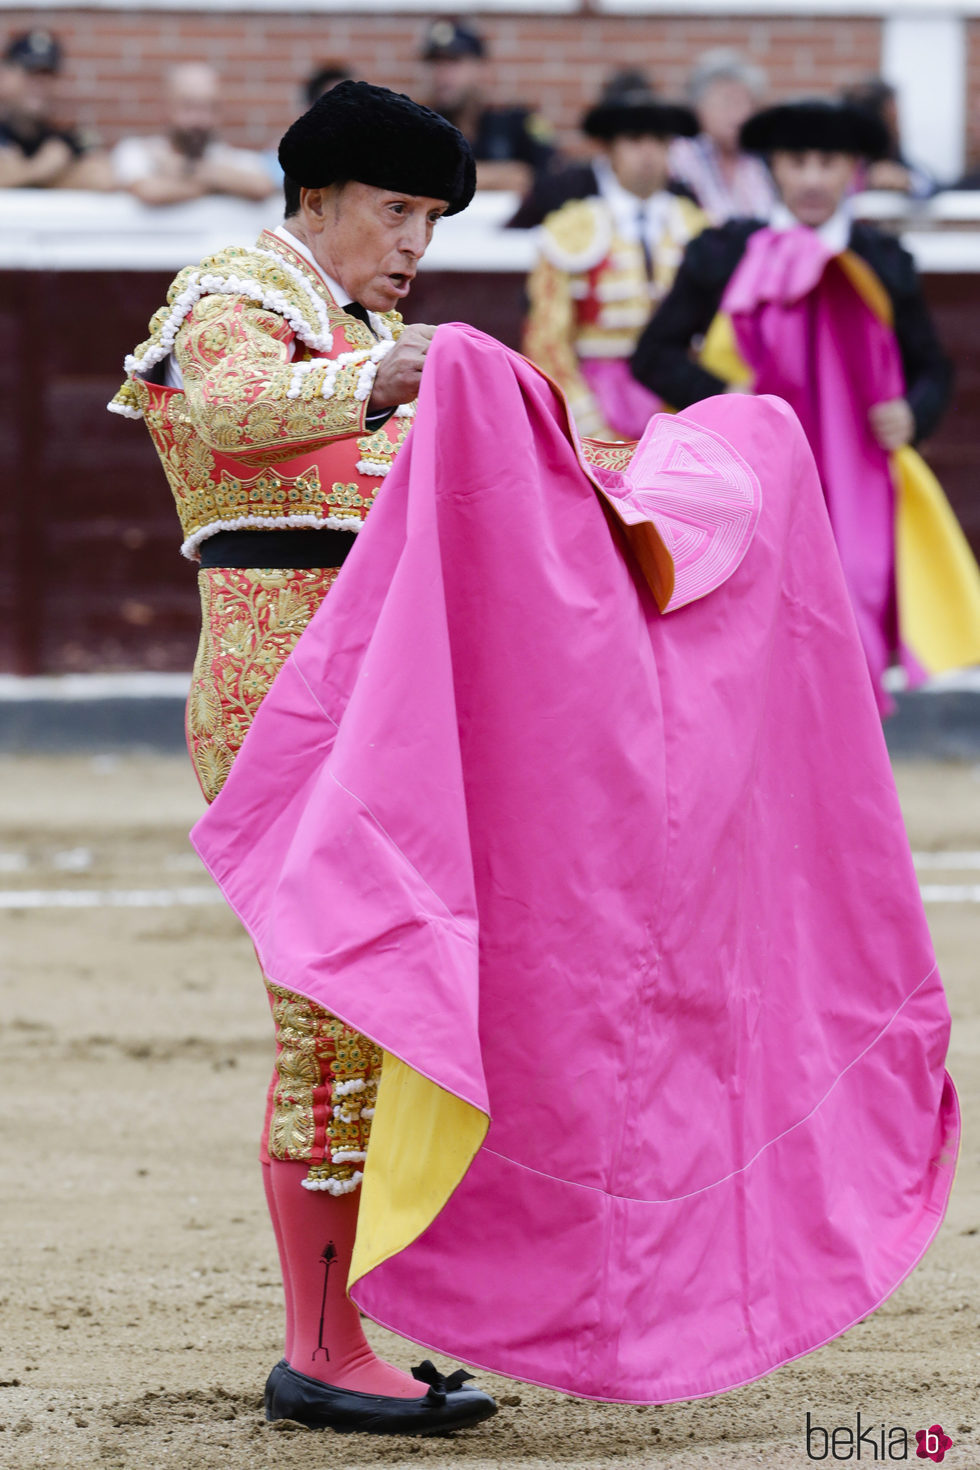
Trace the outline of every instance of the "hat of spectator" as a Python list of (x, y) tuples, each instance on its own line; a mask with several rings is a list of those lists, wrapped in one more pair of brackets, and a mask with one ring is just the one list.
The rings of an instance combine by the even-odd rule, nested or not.
[(289, 128), (279, 144), (278, 158), (286, 178), (303, 187), (320, 188), (350, 180), (398, 192), (448, 201), (447, 215), (458, 213), (468, 205), (475, 191), (476, 173), (472, 150), (460, 131), (441, 116), (404, 95), (361, 81), (343, 81), (327, 92)]
[(662, 138), (696, 135), (700, 129), (693, 111), (682, 105), (662, 100), (650, 91), (625, 91), (607, 95), (584, 115), (581, 126), (586, 135), (600, 141), (606, 142), (623, 135), (650, 135)]
[(598, 98), (600, 102), (614, 100), (624, 93), (641, 92), (654, 95), (656, 90), (648, 74), (642, 69), (619, 69), (608, 76), (603, 83)]
[(312, 106), (322, 95), (342, 81), (355, 79), (353, 73), (344, 62), (336, 61), (326, 61), (307, 77), (303, 84), (303, 90), (308, 106)]
[(481, 36), (475, 31), (451, 19), (440, 19), (433, 22), (426, 34), (421, 55), (423, 61), (433, 61), (455, 59), (465, 56), (480, 58), (485, 57), (485, 45)]
[(48, 32), (41, 29), (36, 29), (20, 34), (11, 39), (4, 52), (4, 60), (9, 64), (18, 66), (25, 70), (37, 73), (56, 73), (60, 68), (62, 57), (61, 47), (57, 39)]
[(889, 141), (887, 131), (881, 121), (866, 109), (844, 102), (828, 99), (809, 99), (777, 105), (763, 110), (748, 119), (741, 129), (740, 144), (745, 151), (768, 155), (774, 151), (846, 153), (872, 160), (884, 157), (888, 153)]

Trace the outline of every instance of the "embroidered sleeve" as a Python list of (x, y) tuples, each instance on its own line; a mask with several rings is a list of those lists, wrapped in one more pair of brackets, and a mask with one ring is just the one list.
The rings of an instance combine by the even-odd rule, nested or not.
[(614, 440), (618, 437), (604, 422), (597, 401), (582, 376), (575, 348), (576, 315), (571, 276), (542, 256), (529, 276), (527, 284), (529, 307), (526, 323), (523, 350), (565, 393), (580, 433), (602, 440)]
[(210, 448), (229, 452), (245, 462), (260, 465), (313, 450), (331, 439), (365, 434), (368, 403), (378, 362), (393, 344), (387, 340), (330, 358), (289, 361), (294, 332), (284, 318), (241, 297), (213, 295), (203, 297), (189, 314), (176, 339), (174, 350), (183, 375), (187, 410), (200, 437)]

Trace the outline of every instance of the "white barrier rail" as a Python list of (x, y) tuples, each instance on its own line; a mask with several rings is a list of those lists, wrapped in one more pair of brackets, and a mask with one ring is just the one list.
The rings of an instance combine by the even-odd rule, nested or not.
[[(258, 204), (218, 196), (165, 207), (146, 206), (127, 193), (0, 189), (0, 269), (103, 270), (176, 270), (212, 251), (234, 244), (250, 245), (262, 229), (282, 222), (282, 205), (278, 194)], [(464, 213), (440, 222), (422, 266), (427, 269), (458, 271), (525, 271), (531, 263), (534, 248), (527, 232), (503, 230), (519, 201), (510, 193), (481, 192)]]
[[(153, 209), (126, 193), (26, 190), (0, 190), (0, 269), (101, 270), (176, 270), (227, 244), (251, 244), (261, 229), (281, 221), (281, 205), (277, 196), (258, 204), (218, 197)], [(893, 193), (875, 192), (857, 197), (854, 208), (860, 217), (898, 228), (921, 271), (928, 273), (971, 273), (980, 271), (980, 192), (947, 192), (927, 201), (908, 201)], [(513, 193), (479, 192), (466, 212), (439, 223), (421, 268), (440, 271), (524, 273), (535, 258), (533, 232), (503, 228), (519, 202)]]

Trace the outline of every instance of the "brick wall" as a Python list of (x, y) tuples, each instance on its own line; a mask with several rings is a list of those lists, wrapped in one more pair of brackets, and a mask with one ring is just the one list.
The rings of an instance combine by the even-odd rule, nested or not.
[[(67, 53), (66, 75), (59, 82), (62, 117), (97, 129), (108, 144), (128, 133), (155, 130), (162, 121), (161, 71), (178, 60), (203, 59), (219, 67), (225, 81), (225, 134), (229, 141), (249, 146), (270, 146), (299, 109), (297, 85), (314, 63), (327, 58), (347, 58), (363, 78), (424, 98), (424, 71), (415, 58), (427, 18), (421, 15), (157, 13), (28, 10), (3, 12), (0, 37), (43, 23), (61, 38)], [(494, 14), (474, 18), (492, 46), (489, 89), (495, 100), (534, 102), (556, 124), (563, 144), (576, 143), (576, 120), (610, 70), (645, 65), (662, 91), (679, 94), (691, 63), (706, 47), (735, 46), (769, 71), (773, 96), (828, 91), (878, 69), (881, 29), (877, 20), (658, 16), (620, 17), (585, 13), (573, 16)], [(972, 23), (971, 63), (980, 96), (980, 23)]]
[(967, 125), (966, 152), (968, 164), (975, 168), (980, 166), (980, 19), (967, 19)]

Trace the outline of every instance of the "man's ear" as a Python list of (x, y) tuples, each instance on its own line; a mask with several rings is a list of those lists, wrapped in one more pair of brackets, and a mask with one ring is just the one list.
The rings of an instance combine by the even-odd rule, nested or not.
[(332, 186), (328, 188), (321, 187), (315, 188), (301, 188), (300, 195), (300, 213), (307, 225), (313, 232), (318, 233), (323, 229), (325, 224), (329, 197), (334, 193)]

